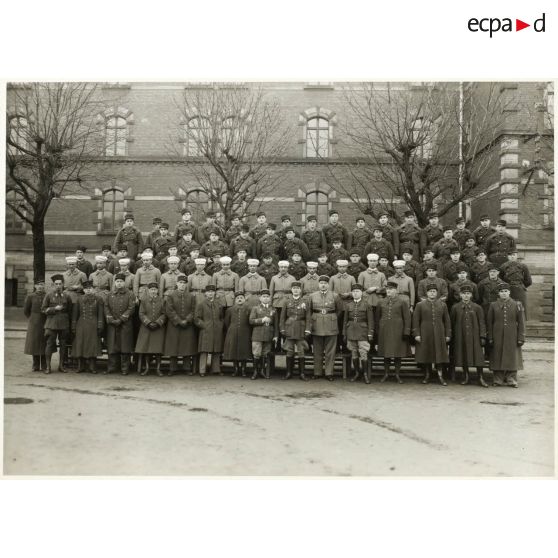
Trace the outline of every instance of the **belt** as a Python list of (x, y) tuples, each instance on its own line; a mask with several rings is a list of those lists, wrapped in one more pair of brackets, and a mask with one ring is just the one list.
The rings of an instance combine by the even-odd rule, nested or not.
[(323, 309), (321, 310), (313, 310), (313, 313), (322, 314), (331, 314), (336, 313), (335, 310)]

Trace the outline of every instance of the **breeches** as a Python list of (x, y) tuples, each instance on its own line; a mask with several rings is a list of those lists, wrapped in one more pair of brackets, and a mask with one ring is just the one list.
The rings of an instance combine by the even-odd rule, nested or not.
[(272, 345), (272, 341), (252, 341), (252, 351), (254, 358), (258, 358), (266, 355), (271, 352)]
[(61, 354), (68, 343), (69, 331), (68, 329), (45, 329), (46, 351), (44, 352), (51, 354), (57, 352), (57, 338), (60, 346)]
[(283, 347), (288, 357), (294, 356), (295, 350), (300, 357), (304, 356), (307, 345), (306, 341), (302, 339), (286, 339), (283, 345)]
[(360, 340), (357, 341), (353, 340), (347, 340), (347, 348), (351, 351), (353, 360), (360, 357), (360, 360), (367, 360), (370, 349), (370, 344), (368, 341)]

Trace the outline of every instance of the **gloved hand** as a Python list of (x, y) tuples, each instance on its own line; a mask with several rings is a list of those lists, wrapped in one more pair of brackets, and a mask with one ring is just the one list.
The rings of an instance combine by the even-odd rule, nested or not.
[(153, 331), (154, 330), (158, 329), (159, 325), (155, 322), (150, 322), (148, 326), (149, 329)]

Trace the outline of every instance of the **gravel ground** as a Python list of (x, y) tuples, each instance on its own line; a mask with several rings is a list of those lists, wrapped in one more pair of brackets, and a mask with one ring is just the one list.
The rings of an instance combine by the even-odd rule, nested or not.
[(75, 374), (44, 374), (30, 372), (30, 357), (22, 355), (23, 339), (5, 339), (4, 473), (8, 475), (114, 475), (381, 476), (552, 476), (554, 472), (554, 407), (553, 352), (525, 351), (526, 369), (519, 377), (520, 388), (481, 388), (475, 385), (423, 386), (416, 377), (408, 378), (405, 384), (355, 384), (348, 382), (257, 380), (226, 377), (172, 377)]

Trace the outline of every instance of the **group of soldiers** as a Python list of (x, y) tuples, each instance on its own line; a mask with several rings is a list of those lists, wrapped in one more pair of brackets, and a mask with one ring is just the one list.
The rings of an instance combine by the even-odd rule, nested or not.
[[(329, 211), (329, 223), (318, 230), (316, 216), (308, 216), (305, 229), (298, 235), (286, 214), (279, 228), (268, 222), (264, 212), (257, 213), (257, 223), (251, 228), (236, 215), (225, 232), (211, 212), (203, 225), (195, 224), (187, 208), (173, 231), (159, 218), (153, 219), (153, 229), (145, 238), (129, 213), (112, 246), (104, 245), (93, 266), (85, 257), (86, 248), (78, 245), (75, 256), (66, 257), (67, 271), (51, 276), (52, 288), (47, 293), (44, 281), (38, 281), (32, 294), (27, 297), (24, 310), (29, 322), (25, 353), (33, 355), (33, 370), (51, 373), (52, 354), (60, 347), (59, 370), (63, 372), (71, 361), (79, 372), (96, 372), (97, 358), (105, 347), (109, 358), (106, 373), (138, 371), (142, 376), (153, 370), (162, 377), (161, 357), (170, 357), (169, 376), (185, 369), (190, 374), (222, 373), (222, 360), (233, 362), (233, 375), (247, 376), (247, 361), (252, 361), (252, 379), (271, 377), (275, 353), (286, 352), (286, 380), (297, 372), (301, 380), (324, 377), (332, 382), (336, 353), (351, 354), (351, 380), (370, 383), (372, 355), (383, 357), (383, 382), (389, 378), (393, 363), (395, 380), (400, 383), (401, 359), (413, 356), (424, 372), (423, 383), (428, 383), (434, 365), (439, 383), (447, 385), (443, 374), (462, 368), (464, 384), (469, 383), (469, 370), (475, 367), (479, 384), (488, 387), (482, 371), (488, 356), (494, 384), (517, 387), (517, 371), (522, 369), (521, 347), (525, 338), (526, 290), (532, 282), (528, 268), (518, 261), (514, 238), (506, 232), (506, 222), (500, 219), (493, 229), (486, 214), (473, 232), (466, 228), (464, 219), (458, 218), (454, 227), (442, 227), (436, 214), (429, 215), (429, 225), (420, 230), (409, 211), (400, 227), (390, 226), (388, 213), (379, 216), (377, 225), (369, 229), (361, 216), (350, 233), (339, 221), (338, 211)], [(309, 353), (314, 358), (311, 373), (306, 369)]]

